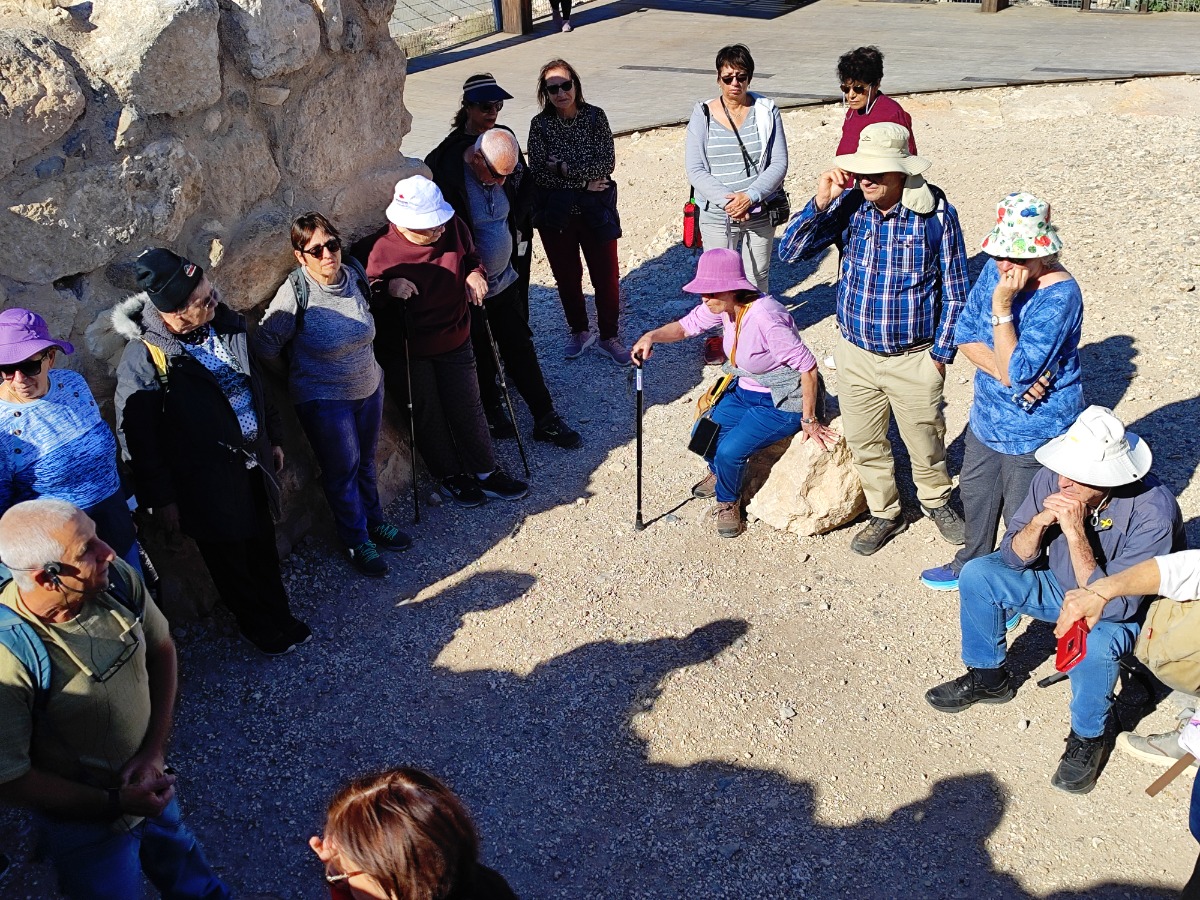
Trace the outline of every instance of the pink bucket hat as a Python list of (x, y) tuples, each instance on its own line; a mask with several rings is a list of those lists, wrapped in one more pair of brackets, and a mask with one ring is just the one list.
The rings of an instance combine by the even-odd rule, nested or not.
[(695, 277), (681, 289), (685, 292), (704, 295), (710, 295), (728, 291), (750, 290), (758, 293), (757, 287), (746, 278), (740, 253), (726, 248), (714, 248), (706, 251), (700, 256)]
[(56, 340), (51, 337), (46, 323), (41, 316), (29, 310), (21, 308), (11, 308), (0, 312), (0, 365), (12, 365), (28, 359), (37, 353), (50, 347), (57, 347), (67, 354), (71, 354), (75, 351), (73, 345), (65, 341)]

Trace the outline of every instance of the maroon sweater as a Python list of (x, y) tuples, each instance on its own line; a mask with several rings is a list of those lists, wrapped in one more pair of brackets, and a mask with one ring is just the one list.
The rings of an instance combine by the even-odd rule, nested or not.
[(859, 139), (862, 131), (867, 125), (879, 122), (888, 122), (900, 124), (910, 131), (909, 152), (916, 156), (917, 149), (911, 117), (895, 100), (881, 93), (876, 98), (869, 113), (847, 109), (842, 128), (841, 136), (836, 155), (846, 155), (853, 154), (857, 151)]
[[(487, 277), (469, 231), (459, 216), (448, 221), (443, 235), (431, 245), (419, 246), (409, 241), (390, 225), (373, 239), (364, 262), (376, 298), (392, 312), (407, 308), (408, 336), (410, 350), (414, 356), (427, 357), (439, 355), (460, 348), (470, 338), (470, 317), (465, 287), (467, 276), (474, 271)], [(393, 278), (405, 278), (416, 285), (417, 293), (405, 301), (387, 295), (386, 282)]]

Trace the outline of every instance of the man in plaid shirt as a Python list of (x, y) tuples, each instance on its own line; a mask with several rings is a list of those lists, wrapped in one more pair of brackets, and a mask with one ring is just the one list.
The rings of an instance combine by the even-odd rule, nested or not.
[(944, 538), (953, 545), (964, 543), (964, 521), (949, 505), (952, 485), (946, 462), (944, 418), (942, 412), (945, 367), (955, 358), (954, 326), (969, 290), (965, 249), (957, 214), (942, 192), (920, 177), (931, 163), (908, 152), (909, 130), (895, 123), (875, 123), (863, 129), (856, 153), (835, 158), (835, 167), (819, 176), (816, 195), (787, 225), (779, 246), (779, 257), (786, 262), (813, 257), (835, 243), (842, 254), (837, 296), (837, 317), (841, 338), (834, 352), (845, 435), (863, 485), (872, 518), (850, 543), (855, 553), (870, 555), (907, 527), (901, 509), (888, 430), (892, 414), (908, 451), (922, 512), (934, 520)]

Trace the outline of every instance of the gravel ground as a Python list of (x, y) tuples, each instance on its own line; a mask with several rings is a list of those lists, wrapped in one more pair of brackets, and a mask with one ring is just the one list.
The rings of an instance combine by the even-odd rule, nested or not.
[[(486, 856), (525, 898), (1167, 897), (1183, 883), (1197, 852), (1186, 828), (1188, 776), (1151, 801), (1142, 791), (1158, 770), (1114, 755), (1093, 794), (1068, 797), (1048, 785), (1068, 729), (1068, 689), (1033, 686), (1052, 667), (1049, 629), (1026, 623), (1014, 638), (1014, 668), (1025, 681), (1015, 702), (948, 717), (930, 711), (920, 694), (959, 670), (956, 596), (921, 589), (916, 573), (952, 554), (929, 521), (920, 521), (873, 558), (848, 553), (849, 530), (801, 540), (754, 523), (738, 541), (717, 540), (705, 503), (684, 500), (702, 465), (683, 450), (692, 400), (703, 377), (697, 343), (662, 349), (646, 372), (646, 532), (633, 532), (633, 405), (625, 374), (594, 353), (571, 363), (559, 358), (565, 328), (540, 247), (534, 274), (534, 322), (547, 376), (564, 416), (584, 432), (585, 448), (572, 453), (530, 442), (533, 489), (526, 501), (471, 510), (424, 506), (415, 548), (383, 583), (351, 575), (325, 543), (307, 541), (286, 565), (294, 603), (318, 633), (315, 642), (283, 660), (261, 660), (234, 639), (226, 617), (177, 628), (184, 681), (173, 753), (188, 819), (218, 867), (236, 888), (294, 898), (322, 897), (320, 873), (305, 845), (338, 781), (372, 767), (408, 762), (441, 774), (463, 795), (479, 821)], [(1199, 538), (1194, 337), (1200, 275), (1200, 79), (1182, 78), (924, 95), (907, 99), (922, 152), (962, 217), (973, 262), (1000, 195), (1023, 188), (1050, 199), (1086, 300), (1084, 361), (1089, 400), (1111, 406), (1155, 448), (1155, 471), (1179, 492), (1193, 542)], [(674, 241), (684, 194), (682, 129), (669, 129), (619, 140), (627, 339), (687, 309), (678, 290), (695, 263)], [(834, 341), (832, 261), (774, 269), (771, 284), (792, 302), (806, 338), (823, 360)], [(786, 112), (794, 207), (809, 196), (836, 143), (841, 110), (827, 107)], [(971, 366), (961, 359), (947, 377), (947, 413), (958, 466), (970, 392)], [(45, 869), (25, 864), (3, 886), (4, 897), (50, 897)], [(17, 815), (5, 813), (0, 842), (22, 859), (30, 843)], [(1172, 717), (1164, 704), (1141, 722), (1140, 730), (1162, 730)], [(515, 445), (500, 448), (511, 473), (520, 470)], [(405, 498), (392, 509), (398, 522), (410, 512)], [(918, 511), (906, 485), (909, 518)]]

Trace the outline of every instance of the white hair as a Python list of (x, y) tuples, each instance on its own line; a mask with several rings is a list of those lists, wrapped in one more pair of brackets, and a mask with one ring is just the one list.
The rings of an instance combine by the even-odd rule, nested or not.
[(475, 143), (475, 149), (482, 154), (495, 165), (497, 160), (515, 163), (519, 154), (519, 146), (514, 135), (505, 128), (492, 128), (480, 134)]
[(17, 503), (0, 517), (0, 559), (11, 570), (14, 581), (22, 592), (36, 589), (34, 574), (43, 570), (47, 563), (61, 560), (67, 549), (57, 535), (65, 525), (83, 514), (79, 508), (63, 500), (48, 498), (41, 498)]

